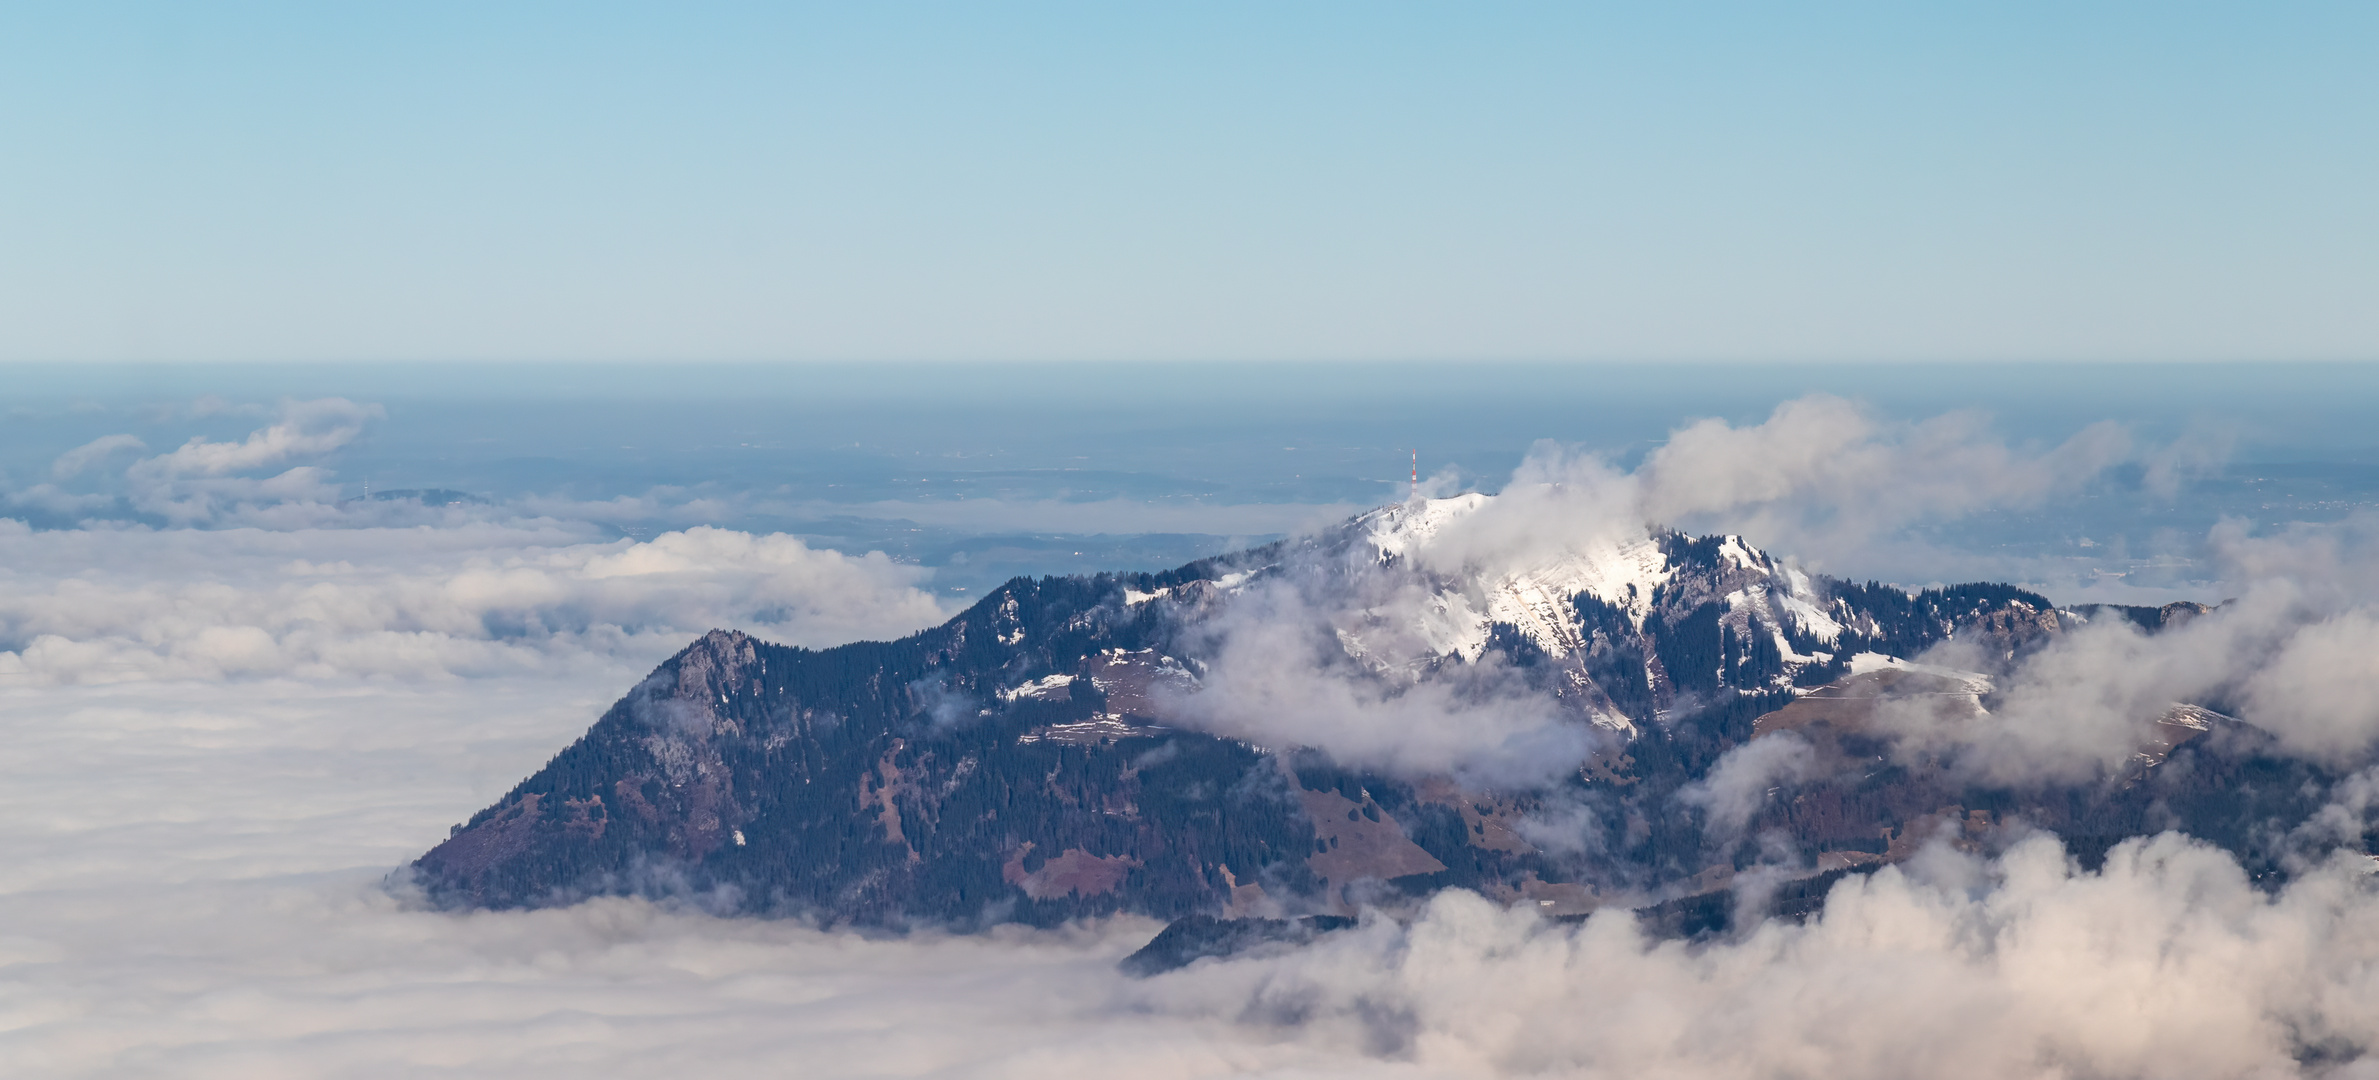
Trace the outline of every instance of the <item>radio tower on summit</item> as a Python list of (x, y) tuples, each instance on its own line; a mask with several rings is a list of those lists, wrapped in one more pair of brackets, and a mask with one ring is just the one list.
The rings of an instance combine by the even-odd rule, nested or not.
[(1411, 486), (1409, 500), (1417, 500), (1417, 448), (1412, 453), (1412, 463)]

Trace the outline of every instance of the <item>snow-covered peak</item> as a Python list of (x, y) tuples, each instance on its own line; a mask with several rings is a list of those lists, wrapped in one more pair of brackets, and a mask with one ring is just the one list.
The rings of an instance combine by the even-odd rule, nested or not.
[[(1641, 634), (1655, 613), (1654, 597), (1665, 590), (1672, 603), (1722, 605), (1721, 620), (1739, 636), (1772, 640), (1780, 657), (1793, 665), (1825, 661), (1831, 654), (1804, 655), (1789, 644), (1787, 626), (1807, 639), (1831, 643), (1842, 633), (1810, 577), (1732, 535), (1697, 541), (1644, 530), (1550, 537), (1542, 530), (1507, 530), (1526, 539), (1505, 551), (1479, 543), (1483, 536), (1464, 536), (1458, 560), (1444, 547), (1453, 528), (1495, 512), (1499, 497), (1475, 493), (1444, 499), (1419, 500), (1375, 510), (1351, 523), (1357, 562), (1403, 565), (1423, 588), (1392, 605), (1399, 610), (1367, 609), (1340, 633), (1352, 652), (1389, 666), (1413, 667), (1433, 656), (1477, 660), (1499, 624), (1508, 627), (1554, 659), (1592, 650), (1597, 630)], [(1625, 628), (1608, 622), (1610, 612), (1625, 620)]]
[(1421, 499), (1377, 509), (1356, 520), (1363, 537), (1382, 561), (1395, 557), (1412, 555), (1423, 549), (1449, 524), (1475, 513), (1489, 504), (1493, 497), (1483, 493), (1468, 493), (1444, 499)]
[(1766, 554), (1751, 547), (1736, 535), (1723, 536), (1719, 549), (1720, 558), (1734, 568), (1764, 574), (1770, 573), (1772, 562)]
[[(1401, 562), (1430, 583), (1431, 601), (1402, 620), (1377, 610), (1366, 614), (1372, 618), (1386, 617), (1419, 630), (1429, 654), (1475, 660), (1485, 648), (1493, 624), (1508, 624), (1554, 657), (1585, 648), (1590, 631), (1581, 626), (1574, 602), (1582, 593), (1624, 613), (1639, 629), (1649, 613), (1653, 591), (1670, 577), (1671, 569), (1661, 547), (1648, 532), (1569, 539), (1539, 535), (1503, 554), (1468, 543), (1460, 564), (1427, 558), (1449, 528), (1493, 508), (1496, 496), (1469, 493), (1445, 499), (1423, 499), (1377, 509), (1353, 522), (1357, 557), (1379, 564)], [(1743, 547), (1736, 557), (1764, 563), (1764, 557)]]
[[(1626, 537), (1587, 539), (1574, 543), (1536, 543), (1505, 558), (1476, 559), (1461, 572), (1476, 595), (1494, 605), (1498, 593), (1522, 607), (1541, 606), (1534, 594), (1543, 594), (1547, 602), (1562, 604), (1584, 592), (1614, 607), (1631, 611), (1639, 621), (1647, 609), (1652, 588), (1667, 577), (1667, 559), (1648, 533)], [(1495, 495), (1468, 493), (1450, 498), (1417, 500), (1376, 510), (1356, 520), (1359, 534), (1381, 563), (1401, 557), (1419, 562), (1449, 526), (1480, 513), (1495, 503)], [(1734, 540), (1736, 558), (1760, 563), (1765, 557)]]

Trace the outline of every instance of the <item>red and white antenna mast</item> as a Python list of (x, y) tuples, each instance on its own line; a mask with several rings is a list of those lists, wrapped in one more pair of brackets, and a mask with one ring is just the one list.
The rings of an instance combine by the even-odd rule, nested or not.
[(1417, 500), (1417, 482), (1418, 478), (1417, 467), (1417, 448), (1412, 453), (1412, 470), (1410, 499)]

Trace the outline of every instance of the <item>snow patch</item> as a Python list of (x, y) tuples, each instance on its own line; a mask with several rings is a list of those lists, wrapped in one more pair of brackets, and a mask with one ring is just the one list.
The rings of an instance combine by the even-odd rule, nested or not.
[(1656, 543), (1646, 539), (1569, 552), (1548, 564), (1503, 574), (1487, 582), (1485, 619), (1512, 625), (1550, 655), (1558, 658), (1585, 646), (1584, 634), (1571, 600), (1582, 593), (1624, 612), (1637, 629), (1648, 618), (1653, 590), (1671, 576), (1667, 558)]
[(1444, 499), (1429, 499), (1381, 508), (1362, 518), (1368, 526), (1365, 537), (1374, 549), (1380, 562), (1424, 548), (1445, 526), (1483, 508), (1492, 498), (1482, 493), (1468, 493)]
[[(1825, 612), (1797, 595), (1787, 593), (1776, 596), (1778, 603), (1795, 621), (1804, 632), (1829, 643), (1838, 641), (1842, 630), (1840, 624)], [(1802, 578), (1795, 592), (1806, 592), (1805, 578)]]
[(1724, 537), (1717, 551), (1723, 561), (1739, 569), (1765, 574), (1769, 573), (1766, 567), (1766, 559), (1743, 542), (1740, 536), (1730, 535)]
[(1490, 620), (1475, 611), (1466, 597), (1456, 591), (1435, 594), (1423, 607), (1413, 629), (1419, 633), (1426, 647), (1437, 655), (1458, 655), (1466, 662), (1476, 661), (1483, 653), (1488, 639)]
[[(1438, 583), (1430, 600), (1391, 622), (1416, 630), (1431, 655), (1475, 661), (1484, 651), (1493, 624), (1505, 624), (1554, 659), (1586, 649), (1590, 641), (1576, 609), (1576, 598), (1584, 594), (1624, 614), (1634, 629), (1640, 631), (1651, 614), (1654, 590), (1672, 582), (1678, 571), (1654, 536), (1583, 539), (1547, 558), (1468, 568), (1468, 580)], [(1823, 642), (1837, 642), (1844, 629), (1811, 601), (1816, 595), (1809, 575), (1784, 565), (1735, 536), (1725, 536), (1717, 548), (1719, 570), (1742, 584), (1725, 601), (1738, 629), (1770, 632), (1785, 660), (1798, 664), (1830, 662), (1831, 654), (1803, 655), (1785, 640), (1784, 618)], [(1475, 493), (1381, 508), (1359, 519), (1357, 536), (1378, 563), (1418, 559), (1447, 527), (1485, 508), (1494, 497)], [(1342, 626), (1340, 639), (1358, 656), (1367, 656), (1366, 631)], [(1366, 657), (1395, 667), (1395, 657)]]
[(1054, 674), (1015, 687), (997, 690), (997, 695), (1001, 700), (1011, 702), (1021, 699), (1032, 699), (1050, 695), (1055, 691), (1069, 686), (1076, 676), (1068, 674)]
[(1990, 693), (1994, 685), (1991, 677), (1986, 674), (1914, 662), (1880, 653), (1862, 652), (1852, 656), (1850, 667), (1853, 676), (1888, 670), (1925, 674), (1958, 681), (1964, 685), (1965, 692), (1980, 695)]

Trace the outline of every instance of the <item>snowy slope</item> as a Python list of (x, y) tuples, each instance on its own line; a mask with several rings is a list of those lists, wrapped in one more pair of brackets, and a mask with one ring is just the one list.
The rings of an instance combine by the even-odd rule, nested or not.
[[(1551, 657), (1561, 658), (1587, 648), (1589, 629), (1581, 624), (1574, 598), (1587, 595), (1625, 614), (1635, 630), (1643, 631), (1659, 591), (1685, 592), (1698, 584), (1710, 588), (1729, 608), (1725, 621), (1739, 633), (1756, 632), (1771, 636), (1788, 661), (1830, 661), (1830, 654), (1797, 654), (1781, 629), (1787, 620), (1807, 637), (1833, 642), (1842, 629), (1820, 606), (1826, 602), (1807, 575), (1783, 565), (1736, 537), (1722, 538), (1714, 565), (1703, 567), (1674, 564), (1657, 538), (1648, 532), (1619, 540), (1571, 545), (1553, 556), (1468, 566), (1457, 577), (1437, 581), (1437, 598), (1419, 621), (1440, 654), (1475, 661), (1485, 648), (1494, 624), (1508, 625)], [(1434, 541), (1451, 525), (1491, 506), (1494, 497), (1476, 493), (1381, 508), (1356, 520), (1353, 527), (1378, 562), (1424, 563)]]

